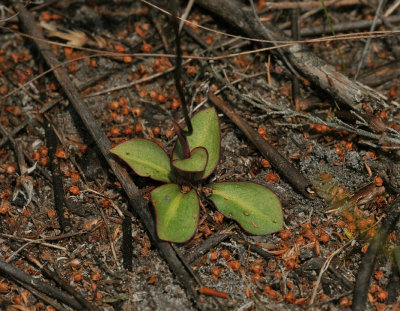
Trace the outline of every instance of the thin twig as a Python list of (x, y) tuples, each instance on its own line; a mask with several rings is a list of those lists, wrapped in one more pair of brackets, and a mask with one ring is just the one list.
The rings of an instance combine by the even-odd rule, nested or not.
[(67, 311), (67, 309), (65, 308), (59, 303), (54, 299), (51, 298), (44, 293), (38, 290), (26, 283), (24, 283), (18, 280), (15, 280), (17, 283), (24, 287), (30, 292), (36, 296), (40, 299), (52, 306), (58, 311)]
[(104, 212), (99, 203), (95, 205), (99, 207), (98, 208), (101, 214), (106, 230), (112, 252), (115, 265), (117, 266), (115, 267), (119, 267), (119, 264), (115, 249), (114, 243), (110, 229), (107, 223), (107, 219), (105, 216)]
[(371, 277), (375, 266), (376, 258), (386, 239), (389, 234), (394, 228), (400, 217), (400, 198), (397, 198), (391, 205), (386, 217), (382, 222), (381, 227), (375, 235), (371, 242), (365, 255), (364, 256), (360, 265), (356, 279), (353, 296), (352, 311), (360, 311), (365, 310), (365, 306), (367, 302), (368, 292)]
[[(357, 71), (355, 75), (354, 80), (357, 80), (359, 74), (362, 67), (364, 63), (365, 58), (367, 55), (371, 41), (371, 38), (368, 38), (363, 50), (360, 60), (358, 64)], [(379, 0), (379, 2), (377, 10), (376, 10), (372, 25), (371, 24), (370, 32), (373, 32), (376, 26), (377, 21), (382, 9), (384, 4), (387, 1), (385, 0)]]
[(0, 260), (0, 271), (5, 274), (17, 280), (34, 288), (43, 293), (45, 293), (61, 301), (78, 310), (82, 309), (81, 305), (76, 299), (71, 297), (57, 288), (47, 283), (45, 283), (36, 278), (34, 278), (17, 268), (10, 264)]
[(223, 232), (219, 232), (212, 235), (205, 240), (200, 244), (198, 245), (185, 256), (186, 262), (191, 263), (198, 259), (208, 251), (212, 248), (217, 246), (219, 243), (223, 241), (231, 235), (230, 233), (224, 233), (225, 229)]
[(17, 255), (22, 251), (28, 246), (34, 243), (33, 241), (30, 241), (26, 243), (12, 253), (7, 259), (8, 260), (5, 260), (6, 263), (10, 263), (15, 257)]
[[(289, 2), (285, 1), (281, 1), (277, 2), (267, 2), (265, 3), (265, 7), (261, 12), (269, 11), (270, 10), (291, 9), (295, 9), (297, 8), (305, 10), (305, 9), (320, 8), (321, 8), (321, 2), (319, 1)], [(325, 5), (328, 7), (329, 6), (335, 7), (350, 6), (360, 4), (360, 0), (342, 0), (338, 1), (336, 0), (332, 0), (330, 1), (326, 1)]]
[(329, 255), (325, 262), (324, 263), (321, 269), (316, 282), (314, 286), (313, 294), (312, 294), (310, 302), (311, 306), (313, 304), (318, 291), (318, 288), (322, 278), (323, 273), (329, 268), (330, 263), (334, 257), (338, 254), (345, 248), (352, 243), (354, 239), (352, 239), (350, 240), (342, 246)]
[(286, 66), (295, 77), (299, 77), (299, 75), (297, 71), (292, 65), (285, 54), (283, 50), (278, 48), (278, 43), (275, 40), (268, 29), (267, 29), (261, 21), (257, 13), (253, 0), (250, 0), (251, 7), (255, 18), (260, 27), (263, 31), (264, 36), (269, 40), (271, 40), (273, 46), (277, 47), (277, 51), (279, 55), (285, 64)]
[(97, 310), (85, 297), (76, 290), (66, 281), (60, 277), (59, 277), (57, 273), (54, 272), (47, 267), (47, 265), (45, 265), (41, 267), (41, 268), (45, 275), (51, 278), (52, 279), (61, 287), (67, 292), (71, 295), (83, 306), (84, 306), (85, 310), (93, 311)]
[(42, 245), (48, 247), (55, 248), (63, 251), (67, 251), (67, 249), (66, 248), (61, 246), (43, 242), (44, 239), (39, 239), (35, 240), (21, 237), (19, 237), (3, 233), (0, 233), (0, 236), (5, 238), (12, 239), (20, 241), (25, 241), (31, 243)]

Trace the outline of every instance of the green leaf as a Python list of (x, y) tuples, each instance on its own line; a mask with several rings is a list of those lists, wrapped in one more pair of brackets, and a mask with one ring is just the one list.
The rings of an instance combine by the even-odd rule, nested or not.
[(199, 200), (197, 194), (193, 189), (187, 193), (182, 193), (180, 187), (176, 184), (166, 184), (157, 188), (151, 192), (151, 198), (156, 214), (156, 226), (158, 237), (163, 240), (178, 243), (184, 242), (190, 239), (194, 234), (197, 226), (199, 215)]
[(118, 156), (128, 164), (138, 175), (153, 178), (151, 179), (167, 182), (171, 182), (175, 181), (175, 176), (168, 156), (162, 148), (152, 141), (144, 139), (133, 139), (118, 145), (110, 150), (110, 152)]
[(198, 147), (194, 149), (193, 149), (190, 154), (190, 158), (184, 159), (179, 159), (173, 160), (172, 165), (177, 169), (184, 172), (202, 172), (204, 171), (207, 164), (208, 158), (208, 154), (207, 150), (203, 147)]
[(283, 221), (282, 209), (280, 201), (276, 195), (268, 188), (258, 184), (247, 182), (224, 182), (220, 183), (214, 183), (209, 185), (212, 189), (212, 194), (210, 198), (220, 212), (227, 217), (236, 220), (241, 226), (245, 230), (252, 234), (261, 235), (278, 231), (282, 229)]
[[(192, 117), (193, 133), (187, 137), (190, 150), (192, 150), (198, 147), (204, 147), (208, 153), (208, 161), (205, 169), (203, 172), (195, 174), (195, 180), (199, 180), (207, 178), (215, 169), (219, 161), (220, 155), (220, 129), (218, 117), (215, 108), (211, 107), (203, 110), (199, 112)], [(174, 160), (179, 159), (183, 159), (183, 155), (180, 143), (178, 142), (175, 146), (172, 159)]]

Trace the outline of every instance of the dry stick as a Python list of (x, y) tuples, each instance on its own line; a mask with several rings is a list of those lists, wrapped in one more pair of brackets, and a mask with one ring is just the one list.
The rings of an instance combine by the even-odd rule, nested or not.
[[(271, 10), (290, 9), (297, 9), (295, 8), (303, 9), (307, 9), (320, 8), (321, 6), (321, 2), (319, 1), (292, 2), (291, 2), (282, 1), (278, 2), (266, 2), (265, 4), (265, 8), (262, 9), (262, 13), (263, 12)], [(360, 0), (342, 0), (340, 1), (334, 0), (330, 1), (326, 1), (325, 5), (327, 6), (336, 7), (348, 6), (360, 4)]]
[(236, 125), (259, 150), (263, 156), (267, 158), (275, 169), (292, 185), (295, 190), (309, 198), (311, 197), (310, 189), (311, 183), (287, 160), (270, 144), (265, 140), (238, 115), (229, 104), (216, 96), (210, 93), (209, 98), (213, 104), (219, 108), (224, 114), (230, 118), (232, 122)]
[(316, 282), (314, 288), (310, 302), (311, 306), (313, 304), (317, 294), (318, 290), (322, 277), (323, 273), (329, 268), (330, 263), (335, 256), (339, 253), (345, 248), (353, 242), (353, 239), (352, 239), (329, 255), (328, 257), (321, 268)]
[[(296, 8), (291, 11), (291, 31), (292, 37), (297, 41), (301, 40), (300, 39), (300, 32), (299, 34), (300, 25), (299, 20), (300, 22), (299, 15), (300, 11), (299, 8)], [(296, 110), (299, 111), (300, 109), (300, 82), (298, 78), (299, 77), (294, 76), (293, 78), (292, 76), (292, 95), (291, 93), (292, 100)]]
[[(112, 92), (123, 89), (132, 87), (133, 86), (142, 83), (147, 82), (164, 75), (171, 72), (176, 69), (174, 68), (176, 67), (171, 67), (161, 72), (139, 79), (126, 84), (124, 84), (104, 90), (94, 93), (89, 94), (83, 97), (85, 98), (97, 96)], [(184, 65), (191, 61), (191, 59), (189, 59), (182, 63), (184, 64), (181, 65)]]
[[(92, 311), (96, 310), (80, 293), (74, 290), (74, 288), (65, 281), (59, 277), (56, 273), (52, 271), (45, 265), (43, 266), (39, 260), (35, 257), (27, 250), (23, 250), (24, 256), (32, 263), (39, 267), (43, 273), (43, 274), (52, 279), (61, 287), (67, 292), (73, 296), (85, 309)], [(14, 250), (17, 248), (16, 245), (12, 244), (9, 246)], [(46, 298), (43, 300), (47, 302)], [(31, 288), (28, 289), (31, 290)]]
[[(282, 48), (288, 59), (298, 72), (327, 92), (335, 99), (349, 106), (358, 112), (362, 109), (361, 104), (366, 102), (370, 104), (375, 108), (389, 107), (387, 101), (379, 94), (360, 83), (352, 80), (345, 76), (323, 60), (318, 57), (306, 47), (303, 45), (296, 44)], [(264, 23), (264, 27), (268, 29), (268, 35), (254, 18), (250, 8), (235, 0), (221, 0), (217, 1), (211, 0), (197, 0), (195, 3), (221, 17), (232, 26), (237, 27), (249, 36), (256, 38), (268, 39), (271, 35), (275, 41), (288, 40), (289, 38), (269, 23)]]
[(383, 15), (385, 17), (387, 17), (392, 14), (395, 9), (396, 11), (396, 9), (400, 4), (400, 0), (398, 0), (390, 6), (385, 12)]
[(208, 251), (212, 248), (217, 246), (220, 243), (230, 236), (231, 234), (227, 233), (219, 232), (212, 235), (205, 240), (200, 244), (195, 247), (187, 254), (185, 256), (186, 261), (190, 264), (191, 263), (198, 259)]
[(351, 282), (339, 271), (334, 267), (333, 266), (329, 266), (328, 271), (332, 273), (342, 284), (346, 289), (351, 290), (352, 290), (354, 286), (352, 282)]
[(271, 34), (269, 29), (264, 26), (259, 17), (257, 14), (255, 6), (253, 0), (250, 0), (250, 2), (254, 17), (257, 24), (263, 31), (263, 33), (267, 39), (271, 41), (273, 46), (277, 48), (276, 52), (278, 53), (281, 59), (292, 74), (293, 75), (297, 77), (299, 76), (298, 72), (294, 69), (292, 65), (287, 58), (285, 54), (283, 49), (280, 49), (278, 45), (279, 45)]
[(246, 239), (245, 235), (239, 232), (239, 235), (233, 235), (232, 237), (237, 243), (244, 244), (246, 248), (248, 248), (251, 252), (256, 253), (266, 260), (268, 261), (269, 260), (275, 256), (273, 255), (268, 253), (260, 246), (256, 244), (251, 243), (248, 241)]
[(49, 243), (43, 242), (43, 239), (39, 239), (35, 240), (11, 235), (2, 233), (0, 233), (0, 237), (2, 237), (15, 240), (23, 241), (31, 243), (38, 244), (42, 245), (46, 247), (55, 248), (63, 251), (67, 251), (68, 250), (64, 247), (58, 245), (54, 245)]
[[(10, 141), (14, 148), (15, 148), (16, 144), (16, 142), (12, 135), (0, 124), (0, 130), (3, 134), (4, 136), (2, 140), (0, 141), (5, 142)], [(38, 167), (39, 170), (42, 175), (51, 182), (52, 182), (52, 178), (46, 170), (42, 168)], [(23, 153), (25, 157), (28, 161), (30, 165), (34, 165), (35, 161), (30, 157), (28, 153), (24, 150)], [(1, 144), (0, 146), (1, 148)]]
[(107, 219), (103, 210), (98, 201), (96, 205), (97, 205), (100, 212), (105, 226), (106, 232), (110, 245), (113, 256), (114, 262), (117, 268), (118, 266), (119, 268), (119, 264), (118, 262), (116, 253), (114, 243), (110, 229), (107, 223)]
[(349, 296), (354, 292), (351, 290), (348, 291), (343, 293), (339, 295), (328, 299), (308, 306), (309, 308), (321, 306), (338, 300), (344, 297)]
[(88, 302), (86, 298), (84, 297), (77, 291), (66, 281), (58, 276), (56, 272), (51, 271), (46, 265), (41, 267), (41, 269), (45, 275), (52, 279), (61, 287), (71, 295), (87, 310), (93, 311), (98, 310), (92, 304)]
[(31, 286), (40, 292), (45, 293), (60, 301), (61, 301), (78, 310), (82, 309), (81, 304), (74, 298), (70, 297), (70, 296), (51, 285), (43, 282), (36, 278), (34, 278), (19, 269), (15, 268), (12, 264), (6, 263), (0, 259), (0, 272), (9, 276), (23, 283)]
[(359, 76), (358, 80), (363, 83), (372, 87), (376, 87), (386, 82), (391, 81), (397, 78), (400, 74), (400, 65), (399, 67), (400, 60), (398, 59), (385, 64), (378, 67)]
[(28, 242), (24, 244), (20, 247), (15, 249), (13, 253), (9, 256), (5, 262), (8, 263), (10, 263), (15, 257), (17, 255), (21, 252), (27, 247), (32, 244), (34, 243), (32, 242)]
[(376, 258), (389, 233), (395, 228), (396, 224), (400, 217), (400, 198), (397, 198), (391, 205), (386, 217), (382, 222), (381, 227), (375, 235), (370, 244), (366, 253), (363, 258), (358, 271), (354, 288), (352, 308), (353, 311), (360, 311), (365, 310), (365, 306), (367, 301), (369, 285), (372, 274), (375, 267)]
[(389, 278), (389, 281), (387, 285), (386, 289), (388, 293), (387, 304), (392, 304), (396, 302), (397, 297), (400, 297), (400, 271), (395, 263), (392, 263), (391, 270), (391, 274)]
[(27, 289), (30, 292), (36, 296), (43, 301), (52, 306), (58, 311), (67, 311), (67, 309), (65, 308), (59, 303), (54, 299), (51, 298), (44, 293), (41, 292), (32, 287), (27, 284), (24, 283), (17, 280), (14, 281), (16, 282)]
[[(363, 67), (364, 61), (368, 53), (369, 47), (371, 42), (371, 38), (368, 38), (365, 45), (360, 59), (357, 67), (357, 71), (355, 75), (354, 80), (357, 80), (359, 74), (362, 67)], [(370, 31), (371, 32), (373, 32), (375, 29), (378, 18), (381, 13), (382, 8), (384, 4), (387, 1), (383, 0), (379, 0), (378, 8), (376, 10), (372, 25), (371, 24)]]
[[(340, 32), (353, 31), (356, 29), (361, 29), (370, 28), (374, 20), (361, 20), (359, 21), (344, 22), (339, 24), (334, 24), (333, 27), (336, 33)], [(303, 36), (314, 36), (324, 34), (331, 34), (331, 29), (326, 25), (318, 25), (320, 26), (305, 27), (300, 30), (300, 34)], [(400, 21), (400, 15), (391, 16), (385, 19), (391, 23), (396, 23)], [(376, 23), (377, 27), (383, 24), (382, 18), (379, 18)]]
[[(199, 301), (199, 297), (195, 289), (195, 284), (191, 276), (180, 261), (177, 256), (176, 252), (169, 243), (159, 240), (155, 231), (154, 220), (143, 199), (140, 191), (131, 178), (128, 172), (121, 166), (116, 161), (109, 152), (111, 145), (107, 137), (98, 125), (89, 109), (82, 101), (72, 82), (69, 78), (68, 74), (64, 68), (60, 67), (54, 70), (54, 74), (78, 114), (81, 118), (105, 159), (110, 166), (113, 172), (125, 191), (130, 203), (130, 206), (139, 217), (147, 229), (150, 237), (153, 243), (160, 251), (166, 260), (172, 271), (180, 282), (186, 287), (187, 293), (195, 302), (200, 310), (204, 308)], [(43, 39), (42, 31), (38, 28), (29, 12), (19, 3), (15, 2), (14, 5), (20, 11), (19, 18), (26, 32), (38, 38)], [(48, 43), (43, 41), (35, 40), (35, 43), (48, 65), (52, 68), (59, 64)]]

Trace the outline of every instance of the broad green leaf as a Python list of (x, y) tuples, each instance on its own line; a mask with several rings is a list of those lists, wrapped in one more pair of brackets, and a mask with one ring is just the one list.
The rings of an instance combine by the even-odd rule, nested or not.
[(168, 156), (162, 148), (152, 141), (144, 139), (133, 139), (118, 145), (110, 150), (110, 152), (118, 156), (128, 164), (138, 175), (153, 178), (151, 179), (167, 182), (171, 182), (175, 181), (175, 176)]
[(187, 193), (182, 193), (180, 187), (176, 184), (166, 184), (157, 188), (151, 192), (151, 198), (156, 214), (156, 227), (158, 236), (160, 239), (177, 243), (181, 243), (190, 239), (194, 234), (197, 226), (199, 215), (199, 200), (196, 193), (193, 189)]
[[(200, 180), (208, 177), (214, 170), (219, 162), (220, 154), (220, 130), (218, 117), (215, 108), (211, 107), (203, 110), (199, 112), (192, 117), (193, 133), (187, 137), (190, 150), (192, 150), (198, 147), (204, 147), (208, 153), (208, 161), (205, 169), (203, 172), (195, 174), (195, 180)], [(173, 160), (179, 159), (183, 159), (182, 149), (179, 141), (174, 148), (173, 156)]]
[(260, 235), (271, 233), (282, 229), (283, 221), (282, 209), (280, 201), (276, 195), (268, 188), (258, 184), (247, 182), (224, 182), (220, 183), (214, 183), (207, 186), (212, 188), (212, 194), (210, 198), (220, 212), (227, 217), (236, 220), (241, 226), (245, 230), (253, 234)]
[(173, 160), (172, 165), (177, 169), (184, 172), (203, 172), (206, 166), (208, 159), (208, 154), (206, 149), (202, 147), (198, 147), (194, 149), (193, 149), (190, 154), (190, 158), (184, 159), (179, 159)]

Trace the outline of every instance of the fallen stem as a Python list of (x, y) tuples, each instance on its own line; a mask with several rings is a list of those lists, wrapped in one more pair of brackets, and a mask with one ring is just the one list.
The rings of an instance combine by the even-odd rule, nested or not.
[(364, 257), (363, 258), (358, 271), (354, 288), (352, 310), (355, 311), (360, 311), (365, 310), (365, 306), (368, 299), (368, 292), (370, 281), (375, 265), (377, 255), (388, 235), (394, 228), (400, 217), (400, 198), (397, 198), (392, 204), (387, 214), (386, 218), (382, 221), (382, 225), (372, 240)]
[(75, 299), (51, 285), (47, 283), (41, 281), (36, 278), (34, 278), (20, 270), (14, 267), (13, 265), (0, 260), (0, 271), (5, 274), (21, 282), (30, 286), (43, 293), (45, 293), (63, 302), (76, 309), (81, 310), (82, 308), (81, 304)]

